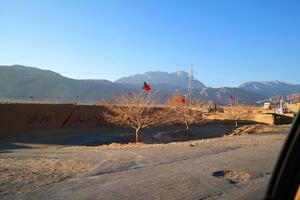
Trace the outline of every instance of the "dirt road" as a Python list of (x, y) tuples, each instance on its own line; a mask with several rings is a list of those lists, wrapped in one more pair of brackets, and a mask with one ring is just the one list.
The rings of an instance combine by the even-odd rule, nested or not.
[(287, 131), (266, 133), (198, 140), (165, 144), (157, 144), (134, 146), (105, 145), (92, 147), (36, 144), (13, 144), (21, 147), (8, 150), (2, 150), (0, 154), (0, 199), (105, 199), (239, 199), (247, 194), (252, 196), (261, 197), (264, 191), (286, 135)]

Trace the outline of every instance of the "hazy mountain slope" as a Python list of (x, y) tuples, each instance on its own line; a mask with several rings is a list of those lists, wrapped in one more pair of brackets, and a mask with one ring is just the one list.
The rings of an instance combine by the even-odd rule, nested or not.
[[(122, 78), (115, 82), (111, 82), (106, 80), (77, 80), (68, 78), (54, 72), (47, 70), (43, 70), (35, 68), (18, 65), (12, 66), (0, 66), (0, 100), (30, 100), (30, 96), (33, 96), (35, 100), (42, 100), (47, 96), (49, 101), (53, 102), (59, 98), (58, 102), (76, 102), (76, 96), (80, 96), (80, 103), (94, 103), (98, 100), (105, 99), (110, 100), (122, 93), (138, 91), (142, 91), (143, 82), (145, 81), (150, 83), (153, 89), (157, 94), (159, 102), (163, 103), (176, 91), (186, 94), (186, 90), (188, 79), (188, 74), (185, 72), (168, 73), (164, 72), (148, 72), (142, 75), (135, 75), (128, 77)], [(202, 101), (213, 100), (219, 102), (226, 103), (229, 95), (237, 96), (239, 102), (254, 103), (259, 100), (265, 99), (265, 96), (255, 93), (246, 91), (239, 88), (206, 88), (200, 81), (196, 80), (195, 87), (196, 96)]]
[[(157, 85), (160, 84), (168, 85), (172, 86), (176, 88), (186, 88), (188, 84), (189, 76), (189, 74), (183, 71), (173, 72), (172, 73), (157, 71), (152, 71), (142, 74), (138, 74), (126, 77), (121, 78), (116, 81), (117, 83), (130, 84), (135, 85), (139, 85), (145, 81), (146, 82)], [(205, 86), (204, 84), (197, 80), (195, 80), (195, 88), (204, 88)]]
[[(139, 74), (126, 77), (118, 79), (116, 82), (121, 83), (132, 86), (132, 87), (136, 86), (137, 88), (142, 87), (142, 83), (145, 81), (152, 85), (154, 90), (158, 91), (158, 94), (161, 102), (165, 101), (176, 91), (186, 94), (186, 88), (188, 84), (189, 74), (182, 71), (171, 73), (156, 71), (153, 72), (147, 72), (143, 74)], [(259, 100), (266, 98), (266, 96), (250, 91), (246, 91), (240, 88), (207, 88), (204, 84), (197, 80), (195, 80), (195, 91), (197, 98), (203, 101), (213, 100), (224, 104), (228, 103), (228, 97), (231, 95), (236, 96), (239, 101), (246, 103), (253, 103)]]
[(300, 101), (300, 93), (291, 93), (293, 94), (285, 95), (279, 95), (266, 98), (267, 99), (260, 100), (256, 103), (261, 104), (262, 104), (266, 102), (270, 102), (274, 104), (278, 104), (281, 100), (282, 98), (283, 102), (291, 102), (295, 103)]
[[(196, 90), (195, 91), (195, 95), (198, 100), (202, 101), (206, 101), (211, 100), (222, 104), (226, 104), (229, 103), (228, 99), (230, 95), (234, 96), (236, 97), (238, 102), (243, 103), (247, 103), (252, 104), (258, 101), (266, 98), (265, 96), (255, 93), (246, 91), (239, 88), (235, 88), (223, 87), (221, 88), (204, 88)], [(154, 89), (156, 89), (159, 99), (160, 102), (165, 102), (172, 94), (176, 92), (180, 92), (183, 95), (187, 93), (186, 89), (182, 88), (178, 89), (178, 88), (165, 87), (162, 85), (155, 85)]]
[(77, 96), (79, 96), (81, 102), (94, 102), (100, 99), (111, 99), (118, 94), (128, 90), (125, 86), (120, 84), (111, 82), (106, 80), (76, 80), (64, 77), (57, 73), (47, 70), (41, 70), (36, 68), (20, 66), (21, 65), (16, 65), (12, 66), (0, 66), (0, 99), (29, 99), (32, 95), (35, 99), (40, 100), (47, 96), (51, 100), (59, 98), (60, 101), (69, 102), (74, 102)]
[(229, 96), (235, 96), (238, 102), (243, 103), (253, 103), (259, 100), (266, 98), (265, 96), (255, 93), (246, 91), (239, 88), (235, 88), (223, 87), (221, 88), (203, 88), (200, 92), (200, 99), (205, 101), (210, 100), (212, 100), (216, 102), (220, 102), (223, 104), (227, 104)]
[(269, 81), (257, 82), (251, 81), (253, 82), (247, 82), (240, 85), (239, 88), (243, 89), (247, 91), (254, 92), (261, 94), (267, 97), (270, 97), (280, 95), (288, 95), (288, 94), (300, 92), (300, 84), (291, 84), (283, 82), (277, 81)]

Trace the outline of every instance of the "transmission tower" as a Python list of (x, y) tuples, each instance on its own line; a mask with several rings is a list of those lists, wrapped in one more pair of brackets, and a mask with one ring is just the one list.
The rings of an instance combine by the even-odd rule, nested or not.
[(189, 77), (187, 92), (186, 96), (187, 98), (187, 104), (189, 105), (193, 105), (195, 102), (195, 91), (194, 84), (195, 78), (193, 69), (193, 65), (191, 65), (191, 67)]

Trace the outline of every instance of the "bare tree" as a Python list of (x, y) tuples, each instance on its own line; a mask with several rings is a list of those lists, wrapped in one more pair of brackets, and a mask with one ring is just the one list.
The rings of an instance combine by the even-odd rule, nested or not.
[(253, 110), (257, 109), (257, 107), (252, 106), (240, 103), (237, 104), (232, 106), (224, 107), (223, 107), (225, 114), (229, 119), (234, 120), (235, 124), (235, 127), (238, 127), (238, 123), (240, 120), (244, 120), (251, 119), (253, 115)]
[(190, 124), (191, 125), (197, 122), (202, 119), (202, 114), (199, 108), (196, 103), (191, 105), (187, 105), (185, 98), (179, 93), (175, 93), (166, 103), (166, 106), (170, 108), (172, 112), (172, 117), (176, 119), (176, 121), (185, 125), (186, 127), (187, 134), (191, 134), (190, 128)]
[(153, 93), (150, 92), (146, 93), (131, 93), (119, 96), (115, 100), (115, 104), (110, 105), (105, 107), (108, 109), (104, 112), (104, 116), (106, 120), (114, 124), (132, 128), (135, 130), (135, 136), (136, 142), (138, 142), (140, 131), (141, 129), (149, 127), (159, 123), (166, 115), (166, 113), (164, 109), (158, 107), (156, 103), (155, 96)]
[(228, 98), (229, 105), (231, 108), (229, 109), (229, 113), (232, 118), (234, 118), (235, 123), (235, 127), (238, 127), (238, 122), (239, 118), (238, 113), (239, 104), (235, 96), (230, 95)]
[(227, 114), (228, 114), (230, 119), (233, 120), (234, 120), (235, 126), (236, 127), (238, 127), (238, 121), (239, 119), (237, 106), (231, 106), (226, 109), (227, 110)]

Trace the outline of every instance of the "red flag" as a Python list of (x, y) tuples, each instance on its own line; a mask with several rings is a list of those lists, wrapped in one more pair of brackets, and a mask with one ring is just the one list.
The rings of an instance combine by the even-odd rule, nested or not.
[(145, 82), (144, 83), (143, 89), (147, 92), (150, 92), (151, 90), (151, 86)]
[(232, 100), (236, 99), (235, 98), (235, 97), (231, 95), (228, 97)]
[(181, 101), (182, 104), (186, 104), (186, 99), (184, 98), (182, 98)]

